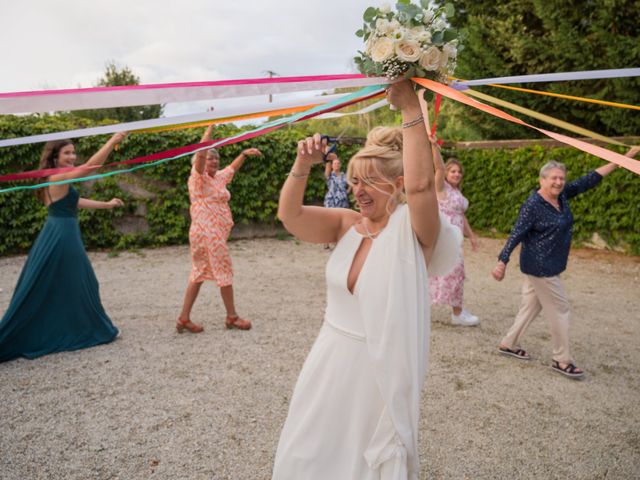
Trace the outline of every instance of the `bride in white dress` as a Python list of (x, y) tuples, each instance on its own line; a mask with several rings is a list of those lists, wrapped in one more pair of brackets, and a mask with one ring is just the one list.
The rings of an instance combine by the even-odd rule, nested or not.
[(319, 135), (299, 141), (295, 163), (281, 193), (278, 215), (288, 231), (303, 241), (337, 244), (326, 267), (327, 304), (323, 326), (303, 367), (291, 399), (289, 411), (278, 445), (272, 479), (280, 480), (417, 480), (419, 474), (418, 431), (421, 391), (426, 374), (430, 326), (427, 273), (441, 276), (454, 266), (460, 251), (461, 235), (438, 212), (431, 151), (417, 96), (408, 80), (393, 85), (388, 91), (388, 101), (402, 111), (403, 129), (378, 127), (369, 134), (365, 147), (351, 159), (347, 172), (359, 210), (302, 206), (307, 176), (313, 164), (322, 162), (324, 146)]

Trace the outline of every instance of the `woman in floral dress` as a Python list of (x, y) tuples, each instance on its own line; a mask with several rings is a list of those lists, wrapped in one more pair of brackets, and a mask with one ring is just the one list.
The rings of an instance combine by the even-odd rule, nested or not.
[(341, 162), (335, 153), (330, 153), (325, 166), (325, 176), (327, 188), (327, 192), (324, 199), (324, 206), (327, 208), (350, 208), (348, 193), (349, 190), (345, 173), (341, 171)]
[[(465, 212), (469, 204), (468, 200), (462, 195), (460, 188), (463, 177), (463, 166), (456, 158), (451, 158), (444, 165), (440, 153), (439, 146), (433, 137), (430, 138), (434, 161), (436, 188), (440, 212), (448, 218), (452, 224), (460, 228), (464, 235), (470, 238), (473, 251), (478, 251), (478, 241), (465, 216)], [(465, 275), (464, 260), (461, 254), (458, 264), (447, 276), (431, 277), (429, 282), (431, 299), (432, 304), (439, 305), (447, 305), (452, 307), (451, 323), (455, 325), (468, 326), (474, 326), (479, 324), (479, 318), (463, 308), (463, 295)]]
[[(187, 330), (193, 333), (203, 332), (203, 327), (191, 321), (190, 317), (191, 311), (204, 280), (214, 281), (219, 288), (226, 311), (225, 326), (230, 329), (235, 328), (248, 331), (252, 326), (251, 322), (240, 318), (235, 309), (232, 281), (233, 279), (232, 265), (227, 243), (233, 224), (232, 214), (229, 207), (230, 193), (226, 187), (248, 156), (261, 155), (260, 151), (255, 148), (246, 149), (226, 168), (219, 170), (219, 154), (214, 148), (194, 154), (192, 161), (193, 165), (188, 183), (191, 206), (190, 213), (192, 221), (189, 234), (192, 263), (192, 268), (184, 298), (183, 307), (175, 327), (179, 333)], [(200, 142), (211, 141), (213, 125), (209, 125)]]

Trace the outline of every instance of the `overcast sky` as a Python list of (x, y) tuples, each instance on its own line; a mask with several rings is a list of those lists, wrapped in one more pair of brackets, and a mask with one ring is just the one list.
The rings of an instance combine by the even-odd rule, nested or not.
[[(362, 24), (362, 14), (367, 6), (380, 6), (384, 0), (111, 0), (101, 1), (77, 0), (0, 0), (0, 54), (2, 61), (0, 92), (85, 87), (94, 86), (102, 75), (108, 61), (131, 68), (144, 84), (153, 83), (199, 81), (264, 77), (268, 69), (284, 76), (353, 73), (351, 59), (363, 43), (354, 33)], [(172, 114), (198, 111), (198, 105), (172, 105), (166, 112)]]

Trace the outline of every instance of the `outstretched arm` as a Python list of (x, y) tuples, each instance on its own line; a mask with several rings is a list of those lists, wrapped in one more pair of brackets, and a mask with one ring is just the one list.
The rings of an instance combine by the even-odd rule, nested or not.
[[(617, 168), (618, 168), (618, 165), (614, 163), (609, 163), (594, 170), (602, 176), (606, 176)], [(633, 158), (640, 152), (640, 146), (633, 146), (630, 150), (626, 152), (625, 156)]]
[(100, 166), (104, 163), (115, 146), (122, 142), (128, 134), (128, 132), (118, 132), (111, 137), (86, 163), (85, 165), (90, 166)]
[[(127, 132), (118, 132), (111, 137), (82, 167), (99, 167), (104, 163), (115, 146), (123, 141), (129, 133)], [(79, 178), (86, 176), (91, 172), (91, 169), (81, 168), (73, 171), (49, 176), (49, 180), (54, 182), (63, 180)]]
[(230, 165), (230, 166), (236, 173), (240, 169), (243, 164), (248, 156), (262, 156), (262, 153), (256, 148), (250, 148), (242, 151)]
[(118, 198), (114, 198), (107, 202), (94, 200), (85, 198), (80, 198), (78, 202), (78, 207), (85, 209), (112, 209), (116, 207), (120, 207), (124, 206), (124, 202)]
[(403, 125), (403, 152), (404, 186), (410, 213), (412, 227), (423, 248), (425, 259), (428, 263), (440, 231), (440, 224), (437, 199), (436, 195), (434, 166), (431, 148), (425, 148), (429, 142), (418, 98), (410, 81), (404, 80), (392, 85), (388, 90), (388, 101), (401, 110)]

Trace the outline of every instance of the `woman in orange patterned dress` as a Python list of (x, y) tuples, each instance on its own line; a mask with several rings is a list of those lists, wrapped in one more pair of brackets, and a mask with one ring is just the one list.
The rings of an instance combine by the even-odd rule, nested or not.
[[(255, 148), (246, 149), (226, 168), (219, 170), (219, 154), (214, 148), (194, 154), (192, 161), (193, 165), (188, 183), (191, 206), (190, 208), (191, 224), (189, 235), (192, 261), (192, 268), (184, 298), (183, 307), (175, 327), (179, 333), (187, 330), (193, 333), (203, 332), (203, 327), (191, 321), (190, 316), (192, 308), (204, 280), (213, 280), (219, 288), (226, 311), (225, 327), (230, 329), (235, 328), (248, 331), (252, 326), (251, 322), (240, 318), (235, 309), (232, 282), (233, 278), (232, 265), (227, 242), (233, 223), (232, 215), (229, 206), (230, 193), (226, 187), (248, 156), (261, 155), (260, 151)], [(213, 125), (209, 125), (200, 142), (210, 141), (212, 134)]]

